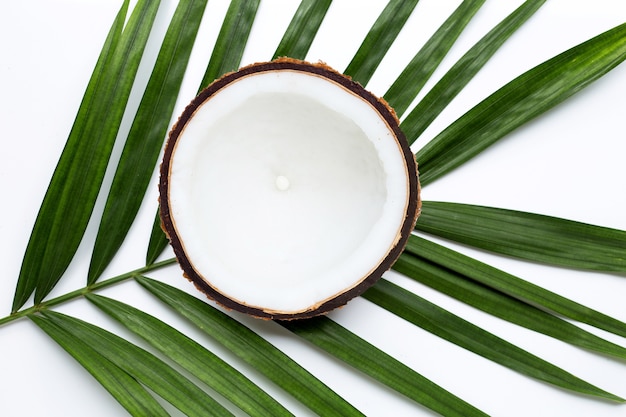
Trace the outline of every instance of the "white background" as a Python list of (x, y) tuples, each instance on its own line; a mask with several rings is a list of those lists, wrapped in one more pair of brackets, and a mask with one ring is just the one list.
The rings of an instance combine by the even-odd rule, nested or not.
[[(0, 156), (0, 316), (8, 315), (23, 253), (40, 203), (67, 136), (102, 43), (121, 1), (23, 0), (0, 3)], [(480, 204), (532, 211), (626, 230), (625, 156), (626, 66), (622, 65), (580, 94), (516, 132), (468, 164), (423, 190), (424, 199)], [(516, 374), (416, 328), (359, 298), (331, 317), (437, 383), (490, 414), (500, 416), (626, 416), (626, 407), (576, 395)], [(124, 416), (124, 411), (73, 359), (26, 319), (0, 328), (0, 416)], [(499, 86), (542, 61), (626, 20), (626, 4), (621, 0), (551, 0), (513, 36), (419, 141), (419, 146)], [(589, 381), (626, 398), (626, 362), (595, 355), (505, 323), (460, 304), (390, 272), (388, 278)], [(432, 413), (341, 365), (269, 323), (243, 319), (301, 363), (369, 416), (424, 416)], [(626, 277), (566, 270), (520, 262), (460, 247), (466, 253), (625, 321)], [(384, 1), (335, 1), (307, 58), (343, 70), (384, 5)], [(407, 62), (460, 1), (422, 0), (367, 88), (382, 95)], [(242, 63), (270, 59), (297, 5), (295, 1), (264, 0)], [(226, 1), (211, 0), (176, 110), (177, 114), (196, 92), (226, 8)], [(156, 177), (126, 243), (104, 276), (114, 276), (142, 265), (157, 199)], [(488, 0), (435, 75), (436, 79), (477, 40), (521, 2)], [(211, 342), (180, 322), (130, 282), (101, 292), (165, 318), (212, 347)], [(74, 262), (52, 297), (83, 286), (97, 223), (93, 221)], [(156, 22), (155, 40), (147, 49), (148, 62), (139, 71), (144, 84), (175, 3), (166, 0)], [(126, 334), (82, 299), (57, 309)], [(196, 294), (175, 266), (152, 275)], [(299, 416), (308, 412), (287, 397), (284, 404)], [(272, 394), (284, 398), (278, 389), (252, 374)], [(606, 334), (607, 338), (625, 347), (625, 339)], [(131, 105), (136, 106), (141, 94), (135, 90)], [(215, 347), (215, 351), (229, 359), (229, 354)]]

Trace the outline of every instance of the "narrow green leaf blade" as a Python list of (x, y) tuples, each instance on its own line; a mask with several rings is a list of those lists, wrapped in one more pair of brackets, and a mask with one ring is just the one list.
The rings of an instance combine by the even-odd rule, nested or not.
[(228, 72), (234, 71), (239, 68), (241, 60), (256, 14), (260, 0), (232, 0), (226, 14), (209, 62), (199, 89), (203, 89), (216, 79)]
[(86, 298), (107, 314), (141, 337), (165, 355), (251, 416), (291, 416), (292, 414), (238, 371), (221, 359), (182, 333), (161, 321), (135, 308), (112, 299), (95, 295), (87, 295)]
[(128, 374), (88, 345), (49, 319), (31, 314), (30, 319), (82, 365), (132, 416), (139, 417), (151, 416), (158, 417), (165, 417), (170, 416), (153, 397), (148, 393), (144, 387)]
[(151, 265), (156, 261), (158, 257), (168, 245), (168, 240), (166, 235), (161, 227), (161, 221), (159, 213), (159, 209), (157, 209), (150, 237), (147, 251), (146, 256), (146, 265)]
[[(546, 0), (527, 0), (486, 35), (469, 50), (442, 78), (415, 107), (400, 124), (411, 144), (415, 141), (441, 112), (480, 70), (512, 34), (522, 25), (544, 4)], [(422, 168), (420, 159), (420, 168)]]
[(13, 307), (14, 311), (23, 305), (34, 289), (36, 304), (40, 303), (56, 284), (69, 264), (80, 242), (86, 228), (102, 182), (138, 66), (158, 7), (159, 1), (140, 1), (135, 8), (124, 31), (119, 36), (119, 25), (124, 21), (124, 15), (119, 15), (105, 46), (106, 53), (99, 59), (96, 69), (97, 75), (91, 80), (87, 89), (87, 96), (81, 105), (78, 115), (45, 196), (25, 253)]
[(272, 59), (283, 57), (289, 57), (304, 60), (323, 20), (333, 0), (302, 0), (275, 52)]
[(449, 269), (443, 264), (429, 261), (418, 256), (404, 252), (392, 267), (397, 271), (413, 279), (476, 308), (502, 319), (541, 333), (570, 344), (600, 353), (626, 359), (626, 348), (607, 341), (535, 306), (474, 281), (472, 278)]
[(231, 416), (232, 414), (207, 394), (167, 364), (150, 353), (115, 335), (103, 329), (83, 321), (48, 309), (42, 313), (46, 319), (64, 329), (74, 337), (89, 345), (100, 354), (126, 372), (139, 382), (173, 405), (189, 417), (218, 416)]
[(423, 46), (384, 95), (385, 99), (395, 111), (400, 118), (429, 79), (460, 35), (466, 26), (486, 0), (465, 0), (459, 6)]
[(412, 323), (442, 338), (495, 362), (521, 373), (546, 382), (577, 392), (621, 402), (623, 399), (594, 386), (571, 374), (462, 319), (418, 296), (390, 282), (383, 279), (362, 295), (369, 300)]
[(284, 322), (279, 323), (294, 333), (343, 361), (400, 393), (434, 411), (446, 416), (486, 416), (484, 413), (433, 383), (402, 363), (396, 360), (338, 324), (326, 317), (318, 317), (313, 319)]
[(469, 257), (417, 236), (411, 236), (404, 251), (437, 264), (444, 265), (448, 269), (466, 276), (477, 282), (518, 299), (557, 313), (569, 318), (604, 330), (626, 338), (626, 324), (618, 320), (587, 307), (526, 281)]
[(518, 127), (552, 108), (596, 80), (626, 59), (626, 24), (622, 24), (581, 44), (566, 51), (521, 75), (494, 93), (465, 114), (423, 147), (417, 154), (417, 158), (420, 163), (421, 179), (423, 186), (442, 176), (478, 154)]
[(206, 5), (208, 0), (184, 0), (179, 3), (168, 28), (150, 78), (129, 133), (111, 186), (98, 231), (87, 278), (88, 285), (94, 283), (115, 255), (125, 238), (137, 214), (155, 168), (160, 151), (162, 147), (191, 52)]
[(535, 262), (540, 262), (565, 267), (610, 272), (626, 273), (626, 231), (597, 226), (549, 216), (504, 209), (454, 203), (428, 201), (423, 203), (423, 212), (415, 229), (490, 251)]
[[(107, 77), (107, 63), (117, 47), (122, 30), (128, 7), (128, 1), (125, 0), (111, 27), (101, 51), (87, 87), (65, 147), (43, 201), (25, 253), (13, 301), (12, 311), (14, 312), (24, 305), (37, 286), (40, 279), (40, 270), (45, 252), (51, 249), (47, 240), (47, 236), (52, 230), (56, 216), (55, 211), (59, 211), (58, 217), (62, 216), (63, 212), (72, 208), (58, 207), (55, 203), (63, 192), (63, 183), (72, 164), (80, 164), (81, 158), (76, 159), (76, 154), (79, 149), (79, 140), (87, 125), (87, 120), (103, 93), (102, 89), (103, 79)], [(63, 257), (58, 264), (47, 265), (47, 274), (54, 280), (60, 278), (74, 253), (83, 234), (77, 228), (74, 233), (69, 233), (65, 237), (67, 243), (59, 242), (59, 252), (63, 248), (65, 253), (55, 255)]]
[(208, 335), (263, 374), (269, 379), (319, 415), (326, 416), (358, 416), (363, 415), (320, 381), (299, 365), (264, 339), (242, 324), (225, 314), (192, 296), (166, 284), (144, 277), (137, 277), (136, 280), (147, 290), (197, 326)]
[(352, 60), (343, 73), (365, 86), (369, 81), (373, 74), (413, 11), (419, 0), (391, 0), (383, 10), (366, 36)]

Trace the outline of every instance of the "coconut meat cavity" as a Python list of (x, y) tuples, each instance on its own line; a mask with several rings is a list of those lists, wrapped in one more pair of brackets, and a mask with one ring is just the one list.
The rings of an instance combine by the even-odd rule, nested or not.
[(359, 284), (387, 255), (399, 238), (409, 197), (406, 163), (387, 123), (369, 102), (331, 80), (299, 71), (271, 71), (240, 78), (219, 91), (199, 106), (186, 124), (176, 143), (169, 170), (169, 203), (172, 220), (189, 262), (205, 282), (238, 303), (267, 311), (291, 314), (310, 309)]

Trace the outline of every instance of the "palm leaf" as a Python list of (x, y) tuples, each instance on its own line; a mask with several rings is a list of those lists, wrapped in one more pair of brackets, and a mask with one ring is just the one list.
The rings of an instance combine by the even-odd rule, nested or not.
[(596, 387), (545, 361), (464, 320), (459, 317), (396, 285), (383, 279), (376, 286), (369, 289), (363, 296), (367, 299), (420, 327), (449, 341), (500, 364), (527, 375), (563, 388), (616, 401), (623, 402), (623, 399)]
[(523, 259), (571, 268), (577, 268), (609, 272), (626, 273), (626, 232), (553, 217), (510, 210), (454, 203), (436, 202), (424, 202), (424, 214), (415, 227), (419, 230), (483, 249)]
[(404, 252), (394, 266), (395, 270), (413, 279), (485, 312), (508, 321), (563, 341), (570, 344), (604, 354), (626, 359), (626, 349), (614, 343), (609, 342), (535, 306), (473, 280), (469, 277), (446, 268), (445, 266)]
[(107, 359), (96, 350), (83, 341), (54, 322), (34, 314), (30, 319), (60, 345), (100, 382), (119, 403), (133, 416), (139, 417), (150, 416), (170, 416), (140, 383), (115, 364)]
[[(22, 277), (30, 276), (39, 280), (34, 299), (36, 304), (42, 301), (54, 287), (72, 259), (85, 230), (96, 200), (122, 119), (138, 67), (160, 2), (142, 1), (134, 10), (115, 47), (109, 50), (109, 55), (101, 64), (105, 71), (97, 83), (96, 91), (90, 102), (96, 105), (79, 109), (78, 130), (72, 130), (66, 147), (53, 176), (31, 237), (32, 244), (24, 258)], [(36, 271), (36, 265), (46, 269)], [(86, 141), (83, 137), (89, 137), (92, 141)], [(15, 301), (23, 303), (23, 298)]]
[(340, 359), (375, 379), (427, 407), (443, 415), (450, 416), (484, 416), (484, 413), (446, 391), (393, 358), (373, 346), (335, 322), (325, 317), (319, 317), (307, 320), (280, 322), (284, 327), (332, 355)]
[(383, 96), (400, 118), (424, 86), (477, 11), (484, 4), (484, 0), (465, 0), (431, 37), (415, 56)]
[(127, 328), (144, 339), (167, 357), (179, 365), (208, 386), (251, 416), (292, 416), (289, 412), (271, 397), (261, 390), (242, 374), (212, 353), (180, 332), (157, 319), (135, 308), (112, 299), (94, 295), (87, 295), (87, 299)]
[(574, 320), (582, 322), (621, 336), (626, 337), (626, 323), (620, 321), (528, 282), (449, 249), (413, 235), (406, 246), (406, 252), (443, 266), (447, 269), (465, 276), (481, 284), (518, 299), (552, 311)]
[(158, 208), (154, 217), (153, 224), (150, 235), (148, 246), (146, 253), (146, 259), (145, 261), (146, 265), (150, 265), (154, 263), (162, 252), (164, 251), (168, 244), (168, 239), (161, 227), (161, 221)]
[[(546, 0), (527, 0), (518, 8), (494, 28), (478, 42), (460, 59), (454, 65), (405, 118), (400, 125), (411, 143), (415, 141), (441, 112), (469, 82), (513, 33), (531, 17), (544, 4)], [(421, 165), (423, 159), (419, 158)], [(426, 182), (423, 178), (422, 182)]]
[(211, 56), (210, 60), (201, 83), (200, 89), (203, 89), (216, 79), (228, 72), (234, 71), (239, 68), (242, 55), (256, 15), (260, 0), (233, 0), (230, 4)]
[[(146, 40), (148, 33), (144, 30), (136, 45), (134, 33), (141, 28), (145, 10), (137, 7), (137, 12), (124, 35), (122, 31), (128, 5), (125, 1), (110, 30), (87, 88), (63, 153), (58, 163), (43, 201), (24, 256), (13, 303), (13, 312), (23, 305), (35, 290), (37, 302), (42, 300), (58, 281), (72, 259), (84, 232), (96, 199), (122, 116), (122, 109), (130, 91), (133, 75), (126, 72), (136, 70), (143, 48), (141, 42)], [(156, 10), (153, 3), (146, 18), (154, 17)], [(105, 111), (113, 102), (117, 107), (116, 112)], [(89, 141), (82, 140), (83, 136), (93, 138)]]
[(344, 73), (363, 85), (367, 84), (385, 55), (391, 46), (411, 14), (419, 0), (391, 0), (383, 10), (375, 22), (347, 67), (344, 71)]
[(151, 179), (169, 124), (196, 35), (208, 0), (189, 0), (180, 2), (170, 24), (142, 100), (129, 133), (110, 189), (93, 250), (87, 281), (90, 285), (99, 277), (120, 247), (138, 211)]
[(307, 371), (251, 330), (222, 312), (191, 296), (175, 288), (154, 280), (143, 277), (136, 277), (137, 281), (155, 296), (193, 323), (200, 329), (256, 369), (319, 415), (330, 416), (344, 416), (361, 415), (361, 413), (345, 401)]
[(105, 330), (81, 320), (59, 313), (47, 310), (43, 315), (44, 319), (69, 333), (74, 339), (82, 341), (139, 382), (189, 416), (232, 416), (230, 412), (180, 373), (159, 358), (131, 343)]
[(331, 4), (332, 0), (302, 0), (274, 54), (273, 59), (281, 57), (289, 57), (304, 60), (308, 51), (327, 12)]
[(622, 24), (579, 45), (566, 51), (521, 75), (481, 102), (452, 124), (417, 152), (416, 157), (420, 162), (422, 184), (426, 185), (464, 163), (518, 127), (545, 112), (582, 89), (606, 73), (626, 59), (626, 24)]

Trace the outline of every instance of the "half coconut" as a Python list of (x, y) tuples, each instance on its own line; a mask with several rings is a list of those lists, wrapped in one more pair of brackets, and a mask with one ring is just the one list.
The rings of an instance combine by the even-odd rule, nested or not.
[(415, 160), (394, 113), (385, 102), (368, 92), (359, 84), (323, 64), (312, 64), (291, 59), (280, 60), (248, 66), (215, 81), (190, 103), (170, 133), (161, 167), (160, 200), (162, 224), (186, 277), (200, 290), (223, 306), (258, 317), (273, 319), (291, 319), (312, 317), (342, 306), (374, 284), (399, 256), (420, 212), (419, 184)]

